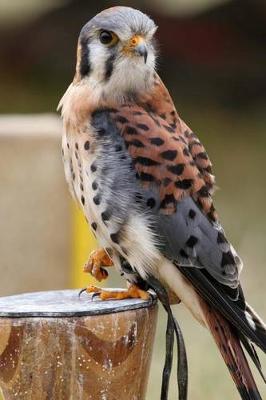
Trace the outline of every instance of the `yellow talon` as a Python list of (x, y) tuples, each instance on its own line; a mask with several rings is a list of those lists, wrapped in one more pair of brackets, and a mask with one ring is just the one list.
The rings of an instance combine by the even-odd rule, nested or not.
[(101, 281), (108, 278), (108, 272), (102, 267), (108, 267), (113, 266), (113, 262), (106, 250), (102, 248), (96, 250), (91, 253), (88, 261), (85, 265), (84, 268), (84, 272), (90, 273), (90, 274), (96, 278), (96, 280)]
[(85, 290), (89, 293), (98, 293), (101, 300), (107, 300), (111, 299), (116, 300), (121, 300), (131, 298), (139, 298), (143, 300), (148, 300), (150, 297), (149, 293), (140, 289), (135, 285), (131, 284), (127, 290), (115, 291), (102, 289), (96, 286), (90, 286)]

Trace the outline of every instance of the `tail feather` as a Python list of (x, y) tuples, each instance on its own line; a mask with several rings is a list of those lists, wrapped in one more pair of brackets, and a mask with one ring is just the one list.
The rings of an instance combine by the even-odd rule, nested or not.
[(264, 322), (263, 321), (248, 303), (245, 304), (246, 307), (245, 310), (245, 316), (249, 324), (253, 329), (255, 336), (256, 334), (257, 340), (257, 344), (255, 340), (255, 342), (266, 354), (266, 326)]
[[(239, 392), (243, 400), (262, 400), (248, 363), (244, 352), (241, 346), (240, 340), (236, 328), (229, 322), (217, 311), (206, 303), (205, 301), (201, 300), (202, 309), (205, 315), (206, 321), (213, 336), (224, 360)], [(252, 358), (255, 363), (260, 366), (258, 359), (256, 361), (256, 351)], [(248, 346), (248, 342), (244, 340), (246, 345)]]
[(263, 373), (261, 364), (258, 356), (254, 346), (249, 339), (242, 334), (243, 333), (238, 332), (238, 334), (239, 338), (245, 349), (249, 355), (257, 369), (261, 376), (264, 382), (265, 383), (266, 383), (266, 379), (264, 373)]
[[(218, 289), (212, 278), (203, 274), (200, 270), (178, 267), (181, 271), (190, 281), (204, 299), (216, 309), (220, 311), (226, 319), (254, 343), (266, 354), (266, 326), (260, 317), (255, 312), (245, 301), (243, 294), (242, 295), (242, 300), (237, 301), (232, 299), (223, 292), (220, 287)], [(238, 289), (242, 292), (240, 285)]]

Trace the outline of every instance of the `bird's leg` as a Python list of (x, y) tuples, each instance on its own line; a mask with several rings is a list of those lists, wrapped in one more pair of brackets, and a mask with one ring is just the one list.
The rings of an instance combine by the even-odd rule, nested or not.
[(106, 250), (103, 248), (101, 248), (94, 251), (90, 254), (88, 262), (85, 264), (84, 268), (84, 272), (89, 273), (96, 278), (97, 281), (101, 281), (108, 278), (108, 272), (102, 267), (109, 267), (113, 266), (113, 262)]
[(94, 293), (99, 295), (102, 301), (103, 300), (107, 300), (111, 299), (120, 300), (131, 298), (140, 298), (144, 300), (148, 300), (150, 297), (149, 293), (143, 290), (142, 290), (137, 286), (133, 284), (130, 284), (127, 290), (119, 290), (121, 291), (114, 290), (106, 290), (93, 286), (88, 287), (86, 291), (89, 293)]

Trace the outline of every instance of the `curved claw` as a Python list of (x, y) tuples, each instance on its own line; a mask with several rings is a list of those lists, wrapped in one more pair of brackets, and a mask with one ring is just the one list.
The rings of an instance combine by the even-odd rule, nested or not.
[(88, 261), (85, 265), (83, 271), (90, 274), (95, 277), (97, 281), (101, 281), (107, 279), (108, 275), (108, 272), (102, 267), (109, 267), (113, 266), (113, 262), (109, 255), (109, 253), (103, 248), (95, 250), (90, 254), (90, 256)]
[(93, 301), (95, 297), (100, 296), (100, 292), (94, 292), (91, 296), (91, 300)]
[(81, 297), (82, 293), (86, 292), (87, 288), (84, 288), (80, 290), (78, 294), (79, 298)]

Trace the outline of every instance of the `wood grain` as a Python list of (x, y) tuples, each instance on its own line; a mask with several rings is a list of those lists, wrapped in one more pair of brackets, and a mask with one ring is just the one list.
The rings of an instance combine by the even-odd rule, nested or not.
[[(144, 400), (148, 377), (157, 316), (157, 306), (153, 302), (143, 303), (142, 307), (135, 309), (131, 301), (132, 309), (107, 314), (95, 313), (91, 315), (75, 317), (64, 316), (52, 317), (0, 317), (0, 383), (5, 399), (42, 400)], [(126, 306), (119, 301), (117, 307), (119, 311), (119, 305)]]

